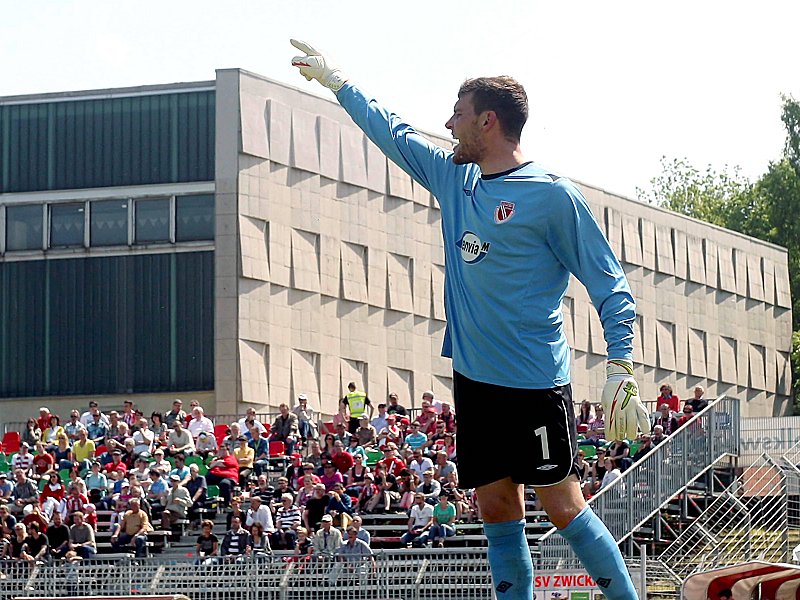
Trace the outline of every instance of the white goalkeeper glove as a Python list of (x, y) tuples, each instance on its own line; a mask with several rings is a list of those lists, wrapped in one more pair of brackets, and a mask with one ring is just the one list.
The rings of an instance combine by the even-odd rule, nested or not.
[(338, 68), (333, 66), (322, 56), (321, 52), (303, 41), (292, 39), (290, 41), (293, 46), (305, 54), (305, 56), (297, 56), (292, 59), (292, 65), (298, 67), (301, 73), (307, 80), (316, 79), (319, 83), (335, 92), (337, 92), (346, 83), (347, 78)]
[(637, 437), (637, 426), (644, 433), (649, 432), (650, 426), (648, 414), (640, 399), (638, 386), (633, 376), (633, 365), (631, 361), (622, 359), (609, 359), (607, 363), (607, 380), (602, 393), (602, 403), (605, 415), (605, 429), (606, 439), (612, 440), (633, 439)]

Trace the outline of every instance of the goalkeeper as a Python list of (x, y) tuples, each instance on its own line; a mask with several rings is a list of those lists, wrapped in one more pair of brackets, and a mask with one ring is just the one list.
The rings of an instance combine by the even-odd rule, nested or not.
[[(608, 598), (631, 600), (637, 596), (614, 538), (584, 501), (575, 471), (576, 433), (570, 382), (570, 351), (564, 333), (561, 305), (571, 273), (584, 284), (600, 316), (608, 349), (607, 382), (603, 392), (608, 440), (636, 436), (637, 426), (649, 431), (648, 419), (633, 378), (632, 347), (635, 305), (626, 277), (579, 189), (571, 182), (525, 159), (520, 148), (521, 131), (528, 117), (528, 101), (523, 87), (510, 77), (485, 77), (464, 81), (447, 127), (458, 142), (452, 152), (433, 144), (354, 85), (309, 44), (291, 40), (301, 54), (293, 59), (301, 74), (331, 89), (354, 121), (386, 155), (434, 195), (440, 204), (446, 261), (445, 302), (447, 321), (442, 354), (452, 358), (455, 406), (459, 419), (459, 474), (462, 485), (477, 488), (494, 585), (498, 598), (530, 600), (533, 596), (531, 557), (524, 530), (524, 484), (532, 484), (546, 512)], [(526, 432), (507, 441), (509, 460), (498, 464), (492, 453), (485, 452), (485, 403), (501, 402), (515, 414), (532, 414), (528, 422), (516, 424)]]

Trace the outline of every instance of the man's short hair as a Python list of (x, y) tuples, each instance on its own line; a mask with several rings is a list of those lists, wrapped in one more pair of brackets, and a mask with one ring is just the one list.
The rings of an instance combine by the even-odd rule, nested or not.
[(506, 138), (515, 142), (519, 142), (521, 138), (521, 132), (528, 118), (528, 102), (527, 95), (522, 85), (514, 79), (508, 76), (499, 76), (495, 77), (482, 77), (466, 80), (461, 86), (458, 93), (459, 98), (466, 94), (472, 93), (473, 108), (476, 115), (486, 111), (495, 111)]

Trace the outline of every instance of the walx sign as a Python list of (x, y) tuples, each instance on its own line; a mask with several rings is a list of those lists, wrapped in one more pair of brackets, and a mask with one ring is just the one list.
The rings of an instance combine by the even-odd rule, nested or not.
[(800, 415), (791, 417), (757, 417), (741, 418), (740, 464), (745, 465), (754, 461), (765, 452), (775, 458), (785, 453), (800, 440)]

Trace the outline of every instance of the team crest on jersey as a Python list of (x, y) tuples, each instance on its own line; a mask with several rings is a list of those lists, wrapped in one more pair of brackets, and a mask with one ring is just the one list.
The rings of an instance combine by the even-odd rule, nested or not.
[(456, 243), (461, 252), (461, 256), (464, 261), (469, 264), (474, 264), (484, 259), (490, 248), (490, 243), (481, 241), (477, 235), (469, 231), (465, 231)]
[(515, 209), (515, 204), (511, 202), (505, 201), (501, 201), (499, 206), (496, 207), (494, 219), (495, 223), (500, 224), (505, 222), (509, 220), (516, 214)]

